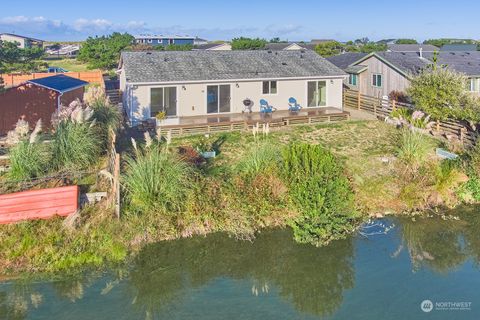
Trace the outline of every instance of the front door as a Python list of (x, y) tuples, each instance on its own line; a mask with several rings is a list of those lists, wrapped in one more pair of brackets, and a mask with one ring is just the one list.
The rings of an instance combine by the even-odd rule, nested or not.
[(177, 114), (177, 96), (176, 87), (162, 87), (160, 88), (151, 88), (151, 117), (155, 117), (159, 112), (164, 112), (167, 117), (175, 117)]

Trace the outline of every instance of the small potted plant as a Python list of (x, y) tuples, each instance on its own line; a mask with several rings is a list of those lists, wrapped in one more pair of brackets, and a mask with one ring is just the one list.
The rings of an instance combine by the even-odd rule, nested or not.
[(195, 145), (195, 149), (201, 154), (203, 158), (208, 159), (217, 157), (216, 156), (216, 152), (213, 147), (213, 144), (208, 134), (206, 134), (206, 135), (200, 138)]

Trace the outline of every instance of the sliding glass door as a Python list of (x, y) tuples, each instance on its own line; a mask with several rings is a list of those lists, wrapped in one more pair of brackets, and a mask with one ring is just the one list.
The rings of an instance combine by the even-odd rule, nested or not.
[(159, 112), (165, 112), (166, 116), (172, 117), (177, 115), (177, 96), (176, 87), (162, 87), (160, 88), (151, 88), (151, 100), (150, 109), (151, 117), (155, 117)]
[(207, 113), (226, 113), (230, 112), (231, 108), (230, 106), (231, 102), (231, 94), (230, 85), (211, 85), (207, 87)]
[(326, 106), (326, 81), (309, 81), (307, 85), (307, 97), (308, 107), (319, 107)]

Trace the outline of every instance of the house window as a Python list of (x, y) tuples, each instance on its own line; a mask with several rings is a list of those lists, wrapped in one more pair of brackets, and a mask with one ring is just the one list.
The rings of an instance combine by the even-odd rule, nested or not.
[(152, 39), (148, 39), (148, 43), (152, 43)]
[(173, 45), (174, 43), (174, 39), (170, 39), (168, 40), (170, 45)]
[(177, 102), (176, 87), (162, 87), (160, 88), (151, 88), (151, 94), (150, 113), (151, 117), (155, 117), (159, 112), (165, 112), (166, 116), (176, 116), (177, 112), (177, 105), (176, 107)]
[(372, 85), (372, 86), (377, 87), (382, 87), (382, 75), (380, 74), (373, 74)]
[(479, 92), (480, 90), (479, 82), (480, 78), (470, 78), (467, 84), (467, 90), (469, 90), (471, 92)]
[(207, 87), (207, 113), (225, 113), (230, 112), (230, 99), (231, 101), (230, 85), (212, 85)]
[(309, 81), (307, 84), (307, 97), (308, 107), (317, 107), (326, 106), (326, 81)]
[(263, 85), (262, 83), (263, 89), (263, 94), (277, 94), (277, 81), (263, 81)]
[(349, 77), (349, 84), (353, 86), (357, 86), (358, 75), (356, 74), (350, 74)]

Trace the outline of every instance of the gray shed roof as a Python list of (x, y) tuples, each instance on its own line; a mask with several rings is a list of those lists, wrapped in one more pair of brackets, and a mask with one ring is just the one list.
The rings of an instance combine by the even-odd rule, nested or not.
[(426, 44), (389, 44), (388, 46), (388, 50), (394, 52), (419, 52), (421, 48), (424, 52), (432, 52), (441, 50), (437, 47), (432, 45)]
[(124, 69), (127, 81), (132, 83), (155, 82), (178, 82), (201, 81), (257, 79), (297, 78), (345, 76), (344, 72), (312, 51), (276, 51), (257, 50), (253, 51), (183, 51), (179, 52), (167, 51), (141, 52), (123, 52), (121, 58), (121, 65)]
[(359, 53), (349, 52), (351, 53), (346, 53), (326, 58), (329, 61), (338, 67), (343, 70), (345, 70), (352, 64), (367, 56), (369, 54), (365, 53)]

